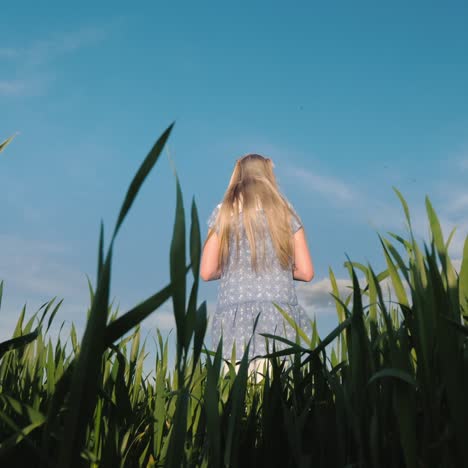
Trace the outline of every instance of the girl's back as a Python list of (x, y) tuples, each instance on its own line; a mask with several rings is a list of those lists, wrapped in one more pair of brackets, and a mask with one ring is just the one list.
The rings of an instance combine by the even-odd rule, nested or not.
[[(287, 312), (307, 334), (311, 334), (311, 324), (304, 310), (298, 303), (294, 283), (292, 267), (285, 266), (284, 255), (289, 244), (285, 243), (281, 244), (281, 228), (275, 225), (275, 218), (268, 217), (260, 202), (256, 204), (256, 208), (248, 213), (249, 221), (245, 222), (241, 203), (226, 206), (239, 206), (237, 210), (224, 210), (224, 225), (220, 220), (220, 213), (223, 203), (229, 202), (229, 188), (225, 199), (215, 207), (208, 220), (209, 236), (214, 236), (219, 245), (219, 239), (223, 239), (227, 248), (220, 274), (212, 279), (220, 279), (216, 309), (212, 322), (212, 348), (216, 348), (221, 337), (223, 337), (223, 358), (231, 359), (232, 345), (236, 345), (236, 358), (240, 358), (248, 341), (252, 337), (249, 352), (249, 358), (267, 353), (265, 339), (260, 333), (267, 333), (279, 335), (294, 341), (296, 332), (284, 319), (273, 303), (274, 302)], [(286, 226), (291, 238), (302, 228), (302, 222), (292, 206), (281, 194), (279, 201), (285, 201), (292, 215), (289, 222)], [(206, 240), (202, 262), (206, 264), (209, 254), (205, 252), (208, 240)], [(253, 325), (258, 314), (260, 314), (253, 338)], [(278, 341), (274, 344), (278, 350), (285, 346)], [(273, 235), (270, 226), (277, 228)], [(233, 186), (234, 173), (229, 187)], [(272, 351), (271, 339), (268, 351)], [(218, 250), (216, 257), (221, 256)]]

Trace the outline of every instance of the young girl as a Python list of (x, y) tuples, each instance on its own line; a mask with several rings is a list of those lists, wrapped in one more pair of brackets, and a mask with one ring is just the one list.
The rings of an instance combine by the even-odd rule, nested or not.
[[(301, 220), (292, 206), (278, 188), (271, 159), (255, 154), (248, 154), (237, 161), (223, 200), (215, 207), (208, 220), (209, 233), (204, 244), (200, 268), (201, 278), (206, 281), (221, 279), (216, 309), (212, 322), (212, 348), (216, 349), (221, 338), (223, 339), (223, 359), (231, 360), (232, 346), (236, 345), (236, 359), (241, 359), (248, 341), (252, 336), (249, 352), (249, 361), (254, 355), (267, 354), (266, 339), (259, 333), (268, 333), (283, 336), (295, 342), (296, 332), (284, 319), (272, 302), (277, 304), (291, 316), (307, 335), (311, 336), (311, 324), (304, 310), (298, 303), (293, 280), (312, 281), (314, 270)], [(280, 350), (287, 346), (275, 340), (276, 349)], [(261, 313), (253, 336), (254, 321)], [(273, 351), (272, 340), (269, 339), (269, 352)], [(259, 361), (252, 366), (258, 368)]]

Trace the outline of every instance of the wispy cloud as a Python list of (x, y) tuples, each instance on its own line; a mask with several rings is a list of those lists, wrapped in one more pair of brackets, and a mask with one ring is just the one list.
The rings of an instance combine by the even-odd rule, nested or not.
[(9, 59), (17, 57), (18, 54), (18, 50), (14, 48), (12, 48), (0, 47), (0, 58), (5, 58)]
[(104, 39), (108, 34), (108, 28), (104, 27), (84, 27), (77, 30), (64, 33), (55, 33), (48, 38), (35, 41), (26, 48), (17, 50), (16, 57), (24, 59), (31, 65), (40, 65), (58, 58), (59, 57), (71, 53), (80, 49), (97, 43)]
[(47, 88), (53, 82), (54, 78), (53, 74), (49, 73), (35, 72), (33, 78), (2, 80), (0, 80), (0, 96), (9, 97), (21, 97), (42, 95)]
[(287, 164), (284, 169), (287, 176), (295, 179), (302, 184), (305, 190), (315, 192), (325, 197), (334, 201), (349, 203), (356, 199), (357, 193), (355, 189), (345, 182), (337, 178), (320, 174), (308, 169), (290, 164)]
[(447, 207), (448, 210), (452, 212), (456, 212), (463, 211), (468, 209), (468, 192), (464, 192), (466, 193), (460, 193), (454, 196), (455, 197), (451, 200), (451, 204)]
[[(343, 208), (347, 209), (343, 214), (349, 213), (353, 217), (353, 222), (360, 221), (369, 225), (379, 231), (383, 229), (399, 233), (405, 229), (406, 223), (403, 209), (395, 193), (390, 201), (387, 196), (381, 195), (381, 191), (376, 189), (375, 184), (378, 174), (373, 178), (374, 184), (367, 184), (366, 180), (360, 180), (358, 184), (332, 175), (321, 173), (297, 161), (303, 161), (308, 157), (294, 148), (287, 148), (271, 143), (261, 142), (261, 147), (268, 149), (267, 154), (271, 154), (275, 160), (279, 160), (278, 169), (283, 173), (285, 177), (297, 184), (297, 190), (302, 191), (304, 195), (314, 193), (320, 196), (324, 203), (333, 205), (339, 209)], [(461, 255), (462, 245), (468, 229), (467, 215), (468, 207), (468, 193), (463, 185), (457, 188), (454, 184), (453, 178), (446, 177), (437, 181), (430, 194), (432, 202), (437, 201), (436, 210), (446, 237), (455, 225), (458, 229), (452, 243), (455, 258)], [(416, 200), (413, 187), (406, 187), (412, 190), (403, 190), (403, 194), (409, 206), (413, 231), (419, 239), (428, 239), (429, 233), (429, 225), (423, 193)], [(460, 170), (468, 170), (468, 153), (465, 146), (451, 159)], [(315, 155), (314, 159), (320, 160), (320, 155)], [(393, 193), (388, 186), (387, 194)], [(385, 184), (389, 181), (386, 175)]]
[(86, 26), (73, 31), (61, 32), (54, 32), (49, 37), (37, 39), (24, 46), (15, 46), (0, 48), (0, 57), (20, 61), (23, 66), (37, 66), (53, 60), (61, 56), (100, 42), (108, 36), (110, 30), (110, 26), (103, 26), (99, 27), (91, 26)]
[(0, 80), (0, 96), (14, 96), (23, 95), (28, 88), (27, 83), (22, 80)]
[(29, 314), (33, 313), (44, 303), (56, 296), (65, 300), (56, 321), (74, 321), (78, 327), (83, 327), (89, 302), (89, 294), (85, 274), (72, 265), (67, 258), (68, 248), (64, 245), (24, 238), (1, 235), (0, 240), (2, 247), (2, 260), (0, 264), (0, 280), (4, 280), (4, 294), (0, 316), (0, 327), (3, 337), (11, 335), (12, 329), (22, 308), (26, 303)]
[[(358, 189), (338, 179), (316, 174), (306, 169), (290, 165), (286, 167), (288, 174), (303, 184), (303, 190), (318, 192), (329, 200), (335, 201), (338, 205), (345, 206), (352, 202), (354, 206), (358, 206), (359, 210), (353, 212), (353, 216), (360, 218), (377, 230), (386, 229), (393, 231), (400, 231), (405, 228), (406, 222), (403, 208), (395, 196), (395, 203), (380, 199), (374, 195), (366, 194), (363, 189)], [(438, 217), (446, 240), (453, 228), (457, 228), (449, 249), (454, 258), (461, 257), (465, 238), (468, 232), (468, 223), (466, 214), (468, 210), (468, 192), (463, 188), (454, 189), (453, 184), (449, 190), (441, 190), (439, 195), (435, 194), (437, 204), (430, 198)], [(413, 203), (403, 194), (408, 202), (413, 232), (420, 241), (430, 239), (430, 227), (424, 197), (417, 203)]]
[(62, 245), (9, 236), (0, 236), (0, 243), (2, 247), (2, 261), (0, 267), (0, 278), (4, 278), (8, 286), (14, 289), (17, 294), (21, 294), (26, 298), (35, 297), (72, 296), (76, 297), (82, 291), (86, 292), (86, 277), (83, 273), (68, 265), (64, 257), (67, 249)]
[[(323, 278), (323, 279), (310, 282), (311, 283), (302, 283), (296, 284), (296, 290), (299, 302), (307, 311), (312, 316), (314, 316), (335, 314), (335, 301), (331, 294), (332, 290), (331, 282), (329, 278)], [(350, 293), (352, 282), (348, 279), (337, 279), (337, 283), (340, 297), (345, 297)]]
[[(335, 300), (332, 295), (332, 285), (329, 278), (325, 278), (311, 283), (301, 283), (295, 286), (299, 303), (304, 306), (310, 316), (314, 316), (319, 317), (323, 316), (336, 315), (336, 309)], [(353, 292), (351, 279), (347, 278), (337, 278), (338, 294), (343, 301)], [(386, 278), (380, 282), (380, 285), (384, 299), (395, 301), (397, 297), (390, 278)], [(402, 282), (408, 296), (410, 298), (410, 288), (406, 281), (402, 278)], [(366, 278), (362, 277), (358, 279), (361, 289), (367, 285)], [(362, 301), (364, 306), (369, 305), (368, 297), (363, 294)], [(352, 297), (348, 307), (352, 309)]]
[(457, 159), (458, 163), (458, 168), (462, 170), (463, 171), (468, 171), (468, 151), (465, 147), (465, 150), (460, 152), (460, 153)]
[[(115, 23), (111, 22), (103, 26), (86, 26), (71, 31), (50, 33), (49, 37), (37, 39), (26, 45), (13, 45), (0, 48), (0, 58), (4, 67), (3, 78), (0, 82), (0, 96), (13, 97), (27, 96), (45, 92), (48, 86), (55, 76), (53, 64), (62, 57), (100, 42), (109, 35)], [(4, 76), (10, 74), (11, 78)]]
[[(287, 162), (283, 165), (286, 175), (297, 182), (304, 192), (314, 192), (322, 196), (325, 201), (341, 208), (351, 208), (350, 212), (354, 219), (358, 218), (376, 229), (399, 229), (405, 226), (404, 212), (395, 195), (395, 202), (391, 203), (377, 197), (373, 194), (366, 193), (365, 188), (355, 186), (336, 177), (320, 174), (308, 169), (297, 166), (293, 163)], [(412, 207), (412, 223), (416, 233), (425, 233), (426, 221), (424, 208), (418, 207)]]
[(450, 258), (455, 259), (461, 259), (463, 255), (463, 248), (466, 238), (468, 234), (468, 220), (461, 220), (458, 222), (451, 221), (441, 218), (440, 222), (445, 241), (447, 241), (449, 235), (451, 231), (455, 228), (455, 233), (451, 241), (449, 248), (449, 254)]
[[(26, 305), (26, 318), (29, 319), (40, 306), (54, 297), (64, 300), (48, 336), (55, 340), (58, 336), (62, 321), (66, 323), (61, 335), (66, 339), (72, 322), (74, 323), (80, 338), (86, 325), (86, 315), (90, 302), (88, 287), (85, 273), (79, 270), (68, 256), (70, 249), (69, 245), (12, 236), (0, 235), (0, 244), (2, 248), (2, 258), (0, 264), (0, 280), (4, 280), (4, 292), (0, 314), (0, 341), (10, 338), (12, 334), (23, 306)], [(173, 348), (176, 333), (174, 316), (171, 304), (165, 304), (142, 322), (142, 331), (155, 338), (158, 327), (164, 339), (170, 336), (169, 342)], [(123, 314), (136, 304), (121, 304), (117, 298), (112, 298), (114, 310), (118, 309), (119, 314)]]
[(173, 312), (172, 307), (164, 306), (151, 314), (142, 324), (143, 328), (148, 330), (153, 331), (157, 328), (162, 332), (168, 332), (172, 329), (175, 334), (176, 327), (175, 320)]

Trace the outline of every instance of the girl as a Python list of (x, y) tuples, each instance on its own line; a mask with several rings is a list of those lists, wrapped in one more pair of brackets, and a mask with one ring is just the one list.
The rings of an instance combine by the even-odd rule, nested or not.
[[(295, 342), (296, 332), (284, 319), (272, 302), (277, 304), (291, 316), (307, 335), (311, 336), (311, 324), (304, 310), (298, 303), (293, 280), (310, 282), (314, 276), (314, 270), (301, 220), (292, 206), (280, 192), (273, 171), (274, 165), (270, 159), (257, 154), (248, 154), (237, 161), (222, 202), (215, 207), (208, 220), (209, 233), (204, 244), (200, 268), (200, 277), (206, 281), (221, 279), (216, 310), (212, 322), (212, 348), (216, 349), (221, 338), (223, 339), (223, 359), (231, 359), (232, 345), (236, 346), (236, 356), (242, 356), (248, 341), (252, 336), (249, 352), (249, 359), (256, 355), (267, 353), (266, 340), (260, 333), (277, 334)], [(276, 349), (280, 350), (287, 346), (276, 340)], [(253, 336), (253, 326), (258, 313), (261, 313)], [(269, 340), (269, 352), (273, 351), (272, 340)], [(257, 369), (262, 360), (251, 366)]]

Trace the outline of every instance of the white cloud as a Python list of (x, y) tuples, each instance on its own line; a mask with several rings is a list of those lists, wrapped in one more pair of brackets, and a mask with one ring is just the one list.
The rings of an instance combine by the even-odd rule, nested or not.
[(18, 50), (13, 48), (1, 47), (0, 48), (0, 58), (7, 59), (11, 59), (17, 57), (18, 53)]
[(0, 322), (1, 338), (10, 337), (22, 307), (26, 305), (27, 314), (28, 318), (43, 304), (56, 296), (59, 301), (62, 297), (64, 301), (56, 318), (56, 323), (69, 322), (73, 321), (78, 328), (85, 322), (87, 309), (89, 304), (89, 293), (85, 274), (72, 266), (67, 259), (68, 250), (65, 245), (17, 237), (2, 235), (0, 239), (0, 243), (2, 250), (2, 260), (0, 264), (0, 280), (4, 280), (4, 294), (0, 316)]
[(169, 332), (172, 328), (174, 334), (176, 331), (176, 327), (174, 315), (171, 307), (170, 309), (166, 308), (161, 308), (153, 312), (147, 319), (142, 322), (142, 327), (147, 330), (154, 331), (159, 328), (161, 332)]
[[(297, 152), (292, 148), (282, 148), (272, 144), (268, 145), (263, 144), (280, 163), (277, 168), (284, 172), (285, 176), (297, 182), (299, 189), (306, 193), (314, 192), (322, 196), (327, 202), (331, 202), (340, 207), (359, 207), (351, 211), (354, 219), (359, 218), (378, 230), (383, 229), (400, 232), (405, 230), (406, 222), (403, 208), (397, 197), (389, 187), (388, 193), (394, 194), (392, 200), (387, 201), (364, 185), (358, 185), (334, 177), (318, 173), (308, 168), (297, 165), (294, 160), (304, 159), (305, 155)], [(455, 188), (452, 180), (445, 182), (439, 180), (437, 193), (431, 195), (431, 202), (437, 198), (440, 202), (440, 208), (434, 206), (440, 219), (446, 237), (450, 231), (446, 231), (444, 227), (457, 225), (462, 232), (468, 232), (468, 224), (465, 220), (468, 207), (468, 194), (464, 186)], [(411, 200), (415, 194), (403, 191), (403, 195), (409, 206), (412, 226), (414, 234), (420, 240), (429, 238), (429, 222), (427, 216), (423, 193), (416, 203)], [(456, 160), (461, 169), (468, 169), (468, 158), (464, 150)], [(464, 237), (462, 233), (457, 233), (453, 241), (455, 251), (459, 252)], [(288, 158), (283, 157), (287, 154)]]
[(453, 266), (458, 273), (460, 272), (461, 268), (462, 258), (459, 258), (455, 259), (451, 259), (452, 263)]
[(464, 192), (466, 193), (460, 193), (454, 196), (454, 197), (451, 201), (451, 203), (447, 208), (449, 211), (454, 212), (462, 211), (468, 209), (468, 193)]
[[(331, 282), (329, 278), (324, 278), (318, 281), (314, 281), (307, 283), (302, 282), (298, 284), (296, 282), (296, 291), (301, 300), (301, 302), (305, 307), (309, 306), (313, 308), (320, 308), (333, 307), (335, 303), (333, 298), (330, 294), (332, 290)], [(348, 279), (337, 279), (338, 290), (341, 297), (345, 297), (350, 291), (351, 281)]]
[(354, 188), (337, 178), (318, 174), (310, 170), (289, 164), (286, 164), (284, 168), (286, 175), (297, 180), (303, 185), (306, 190), (315, 192), (329, 199), (343, 203), (344, 202), (348, 203), (356, 199), (357, 194)]
[(24, 81), (20, 80), (0, 80), (0, 96), (14, 96), (23, 95), (28, 88), (28, 84)]
[[(52, 33), (46, 38), (37, 39), (25, 46), (11, 46), (0, 48), (0, 56), (7, 72), (3, 71), (3, 78), (0, 82), (0, 96), (13, 97), (19, 97), (42, 94), (54, 79), (55, 75), (51, 64), (61, 57), (81, 49), (98, 43), (106, 38), (114, 26), (115, 21), (100, 27), (92, 26), (82, 27), (78, 29), (60, 33), (56, 32)], [(5, 78), (8, 71), (13, 78)]]
[(405, 224), (405, 219), (403, 209), (396, 203), (390, 203), (380, 200), (375, 200), (375, 199), (366, 203), (360, 204), (360, 209), (369, 225), (375, 229), (388, 229), (403, 228)]
[(445, 242), (447, 242), (450, 232), (455, 228), (455, 233), (452, 239), (448, 250), (449, 252), (450, 258), (462, 258), (463, 254), (463, 248), (466, 237), (468, 234), (468, 220), (462, 218), (458, 218), (454, 220), (449, 218), (444, 214), (440, 214), (442, 215), (438, 215), (441, 228)]
[[(325, 316), (336, 315), (335, 299), (332, 295), (332, 286), (329, 278), (324, 278), (318, 281), (307, 283), (301, 283), (295, 286), (299, 303), (304, 307), (311, 317), (315, 316), (320, 317)], [(397, 302), (397, 297), (391, 281), (388, 277), (380, 282), (380, 285), (384, 301), (392, 300)], [(340, 299), (344, 302), (349, 295), (353, 292), (351, 279), (336, 278)], [(410, 288), (406, 281), (402, 277), (402, 282), (410, 303), (411, 303), (410, 292)], [(361, 289), (367, 285), (367, 280), (363, 277), (358, 278)], [(368, 295), (362, 294), (362, 302), (365, 307), (369, 304)], [(349, 310), (352, 310), (352, 295), (348, 306)]]
[(73, 31), (61, 32), (62, 33), (55, 32), (51, 34), (46, 38), (37, 39), (25, 46), (13, 47), (8, 47), (0, 49), (0, 57), (7, 57), (11, 59), (16, 59), (21, 61), (22, 65), (35, 66), (48, 62), (60, 56), (94, 44), (104, 39), (109, 33), (109, 25), (102, 27), (82, 27)]
[[(47, 88), (55, 79), (54, 74), (35, 71), (29, 74), (26, 78), (22, 78), (6, 80), (0, 80), (0, 96), (9, 97), (14, 97), (37, 96), (43, 94)], [(22, 75), (27, 75), (27, 72)]]
[[(329, 278), (324, 278), (317, 281), (313, 281), (309, 283), (296, 283), (296, 290), (299, 302), (311, 316), (316, 315), (324, 315), (335, 314), (335, 299), (331, 296), (332, 290), (331, 282)], [(337, 279), (337, 284), (340, 296), (343, 300), (351, 292), (350, 288), (352, 284), (350, 279)]]
[[(61, 324), (64, 319), (70, 325), (73, 320), (76, 327), (83, 330), (86, 320), (86, 314), (90, 301), (87, 281), (85, 273), (73, 266), (67, 257), (69, 250), (68, 245), (10, 236), (0, 235), (0, 244), (2, 248), (2, 260), (0, 264), (0, 280), (4, 279), (4, 294), (2, 308), (0, 312), (0, 340), (10, 338), (15, 326), (23, 305), (27, 304), (27, 317), (31, 316), (42, 304), (57, 296), (57, 301), (64, 297), (64, 301), (55, 320), (55, 324)], [(169, 300), (142, 322), (142, 327), (156, 337), (156, 327), (160, 330), (163, 336), (176, 335), (176, 326), (171, 301)], [(118, 310), (118, 315), (125, 313), (136, 304), (123, 303), (116, 300), (113, 306), (113, 310)], [(207, 302), (208, 321), (214, 312), (215, 303)]]
[[(439, 220), (445, 242), (446, 242), (451, 231), (456, 228), (455, 233), (449, 247), (449, 253), (452, 258), (462, 257), (463, 246), (468, 230), (468, 220), (464, 210), (465, 204), (468, 209), (468, 195), (458, 192), (457, 195), (451, 192), (444, 195), (436, 205), (431, 198), (431, 202)], [(376, 200), (369, 202), (363, 201), (360, 207), (362, 213), (364, 213), (370, 225), (379, 231), (383, 229), (402, 235), (405, 239), (410, 240), (409, 234), (406, 230), (406, 221), (402, 206), (397, 200), (395, 204)], [(419, 245), (423, 249), (423, 242), (429, 244), (431, 237), (430, 223), (427, 213), (424, 199), (417, 203), (411, 203), (407, 200), (409, 207), (412, 230)], [(399, 243), (387, 235), (383, 235), (396, 245), (400, 247)]]
[(4, 278), (7, 285), (26, 297), (49, 296), (59, 295), (63, 297), (73, 295), (86, 290), (86, 278), (84, 272), (80, 272), (76, 269), (68, 266), (66, 261), (62, 258), (66, 251), (65, 246), (56, 244), (10, 236), (0, 236), (0, 244), (2, 248), (2, 261), (0, 265), (0, 278)]
[(464, 155), (466, 156), (460, 158), (459, 161), (459, 168), (463, 171), (468, 171), (468, 156)]

